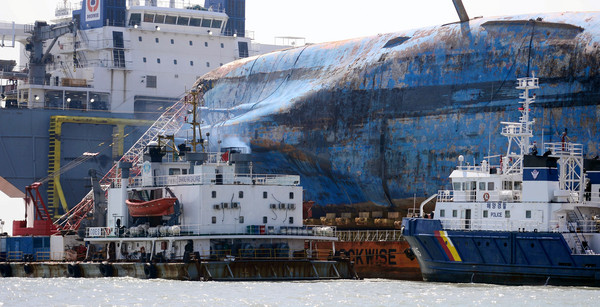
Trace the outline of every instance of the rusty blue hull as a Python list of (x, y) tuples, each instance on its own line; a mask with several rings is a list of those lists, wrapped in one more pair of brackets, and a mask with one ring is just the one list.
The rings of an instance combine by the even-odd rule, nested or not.
[(536, 91), (537, 101), (532, 110), (536, 123), (534, 140), (540, 143), (560, 140), (560, 134), (567, 128), (569, 140), (585, 144), (584, 152), (593, 157), (598, 154), (600, 134), (600, 73), (600, 12), (528, 15), (483, 19), (344, 41), (304, 46), (230, 63), (200, 78), (197, 83), (206, 86), (205, 101), (206, 107), (225, 111), (207, 114), (205, 132), (211, 131), (210, 143), (215, 146), (217, 138), (225, 143), (235, 137), (250, 145), (253, 152), (261, 152), (263, 159), (255, 165), (256, 171), (269, 171), (300, 174), (306, 198), (321, 204), (356, 204), (369, 203), (388, 206), (399, 200), (431, 194), (446, 183), (445, 175), (452, 169), (459, 154), (472, 154), (480, 162), (486, 153), (501, 150), (504, 140), (490, 137), (500, 130), (500, 119), (514, 117), (515, 78), (534, 74), (540, 78), (541, 88)]

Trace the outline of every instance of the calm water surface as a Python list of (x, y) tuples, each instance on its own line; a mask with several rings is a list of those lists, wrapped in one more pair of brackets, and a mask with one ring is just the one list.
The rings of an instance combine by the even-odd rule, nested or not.
[(393, 306), (486, 306), (490, 305), (505, 306), (600, 306), (600, 288), (578, 287), (530, 286), (513, 287), (478, 284), (455, 284), (396, 281), (377, 279), (354, 281), (286, 282), (196, 282), (118, 278), (79, 279), (67, 278), (40, 279), (34, 278), (0, 278), (0, 306), (195, 306)]

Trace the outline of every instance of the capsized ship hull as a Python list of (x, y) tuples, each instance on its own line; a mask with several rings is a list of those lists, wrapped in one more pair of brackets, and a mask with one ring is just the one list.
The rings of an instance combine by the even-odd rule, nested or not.
[(585, 141), (584, 151), (593, 156), (598, 154), (600, 84), (599, 65), (600, 13), (563, 13), (559, 14), (540, 14), (484, 19), (344, 41), (305, 46), (230, 63), (200, 78), (198, 82), (210, 88), (205, 95), (205, 106), (225, 111), (211, 113), (207, 119), (211, 127), (210, 143), (216, 145), (215, 137), (224, 141), (233, 136), (249, 142), (254, 152), (261, 152), (262, 161), (256, 161), (256, 169), (300, 174), (306, 193), (305, 198), (321, 204), (350, 204), (371, 203), (388, 206), (398, 200), (431, 194), (443, 184), (459, 153), (472, 153), (479, 162), (486, 153), (499, 149), (502, 143), (489, 137), (490, 131), (496, 131), (502, 120), (518, 110), (510, 103), (516, 95), (513, 79), (534, 72), (541, 82), (549, 85), (537, 91), (537, 103), (531, 111), (537, 119), (534, 139), (539, 143), (560, 140), (560, 135), (566, 127), (571, 141)]

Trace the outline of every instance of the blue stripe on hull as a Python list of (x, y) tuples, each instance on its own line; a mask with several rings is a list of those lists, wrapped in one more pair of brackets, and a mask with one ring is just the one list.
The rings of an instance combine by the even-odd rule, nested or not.
[(424, 280), (443, 282), (469, 282), (520, 285), (532, 284), (573, 285), (600, 286), (600, 255), (572, 255), (569, 248), (561, 233), (469, 231), (446, 231), (447, 235), (460, 255), (462, 261), (452, 261), (447, 257), (435, 236), (435, 231), (442, 230), (439, 220), (415, 219), (405, 219), (403, 223), (404, 229), (403, 234), (409, 243), (419, 261)]

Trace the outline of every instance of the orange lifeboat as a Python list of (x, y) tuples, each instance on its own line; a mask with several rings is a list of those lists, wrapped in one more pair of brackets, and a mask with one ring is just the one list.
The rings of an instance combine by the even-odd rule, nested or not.
[(128, 208), (130, 215), (134, 217), (163, 216), (166, 215), (170, 215), (174, 213), (174, 205), (178, 198), (161, 198), (158, 199), (147, 201), (131, 199), (126, 200), (126, 204)]

